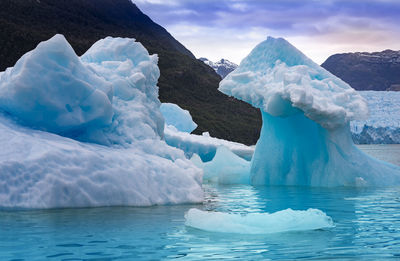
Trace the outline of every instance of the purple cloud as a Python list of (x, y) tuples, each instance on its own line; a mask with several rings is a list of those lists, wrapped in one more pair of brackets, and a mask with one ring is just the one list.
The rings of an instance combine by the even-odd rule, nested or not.
[[(196, 49), (201, 49), (205, 39), (199, 39), (197, 45), (195, 37), (207, 37), (207, 30), (210, 37), (217, 37), (221, 35), (222, 40), (239, 39), (239, 35), (235, 38), (230, 38), (225, 34), (257, 34), (264, 36), (257, 40), (263, 40), (267, 34), (289, 38), (305, 38), (301, 41), (329, 42), (342, 48), (329, 48), (333, 51), (340, 50), (346, 51), (358, 48), (351, 42), (357, 42), (361, 50), (384, 49), (389, 48), (400, 49), (397, 44), (400, 39), (400, 1), (390, 0), (327, 0), (323, 1), (311, 0), (271, 0), (267, 1), (251, 0), (221, 0), (217, 1), (207, 0), (173, 0), (169, 1), (153, 0), (136, 0), (135, 4), (155, 21), (168, 29), (181, 41), (196, 53)], [(375, 43), (367, 43), (360, 45), (360, 39), (378, 39), (379, 44)], [(320, 62), (327, 54), (319, 54), (318, 57), (312, 57)], [(362, 33), (373, 35), (363, 37)], [(331, 42), (336, 36), (337, 42)], [(225, 41), (224, 48), (229, 48)], [(255, 41), (249, 41), (252, 46)], [(379, 41), (380, 36), (383, 40)]]

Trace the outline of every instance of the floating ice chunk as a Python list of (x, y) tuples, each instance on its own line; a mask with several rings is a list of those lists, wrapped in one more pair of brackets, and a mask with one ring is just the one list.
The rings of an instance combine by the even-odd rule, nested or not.
[(400, 184), (400, 168), (396, 166), (369, 157), (356, 148), (352, 140), (349, 125), (350, 120), (364, 120), (368, 112), (365, 100), (351, 87), (310, 60), (298, 50), (283, 39), (270, 38), (258, 45), (241, 63), (238, 68), (221, 81), (219, 90), (227, 94), (243, 100), (261, 109), (263, 121), (261, 133), (252, 159), (250, 176), (251, 184), (266, 185), (344, 186), (359, 186), (361, 178), (363, 186), (383, 186)]
[(227, 148), (223, 146), (217, 148), (215, 156), (211, 161), (204, 163), (200, 160), (199, 156), (195, 153), (191, 160), (193, 163), (204, 171), (203, 177), (203, 181), (208, 181), (221, 184), (249, 184), (250, 165), (250, 161), (244, 159), (235, 154)]
[(18, 60), (14, 67), (7, 69), (0, 77), (0, 109), (20, 119), (25, 125), (68, 136), (72, 133), (82, 132), (87, 129), (104, 127), (111, 124), (113, 113), (111, 102), (112, 102), (113, 90), (112, 84), (90, 71), (80, 60), (76, 55), (72, 48), (62, 35), (56, 35), (49, 40), (41, 43), (34, 50), (27, 53)]
[(165, 119), (165, 124), (174, 126), (178, 131), (190, 133), (197, 128), (197, 125), (193, 120), (189, 112), (189, 111), (183, 109), (177, 105), (172, 103), (162, 103), (160, 109)]
[(187, 213), (185, 216), (186, 221), (184, 225), (191, 227), (212, 232), (248, 234), (266, 234), (283, 232), (296, 231), (313, 230), (326, 228), (330, 228), (334, 226), (332, 219), (319, 209), (309, 209), (305, 211), (301, 211), (289, 209), (284, 210), (273, 213), (251, 213), (246, 215), (203, 211), (192, 208)]

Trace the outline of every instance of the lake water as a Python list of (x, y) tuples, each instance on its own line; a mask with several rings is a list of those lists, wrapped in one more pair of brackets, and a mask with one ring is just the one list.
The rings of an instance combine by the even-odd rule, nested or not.
[[(204, 204), (196, 205), (162, 206), (143, 208), (124, 207), (17, 211), (0, 211), (0, 260), (152, 260), (169, 259), (196, 260), (202, 259), (273, 260), (324, 260), (328, 259), (347, 260), (400, 260), (400, 187), (367, 189), (341, 188), (271, 187), (257, 187), (242, 185), (228, 186), (204, 185), (205, 197)], [(260, 235), (248, 235), (207, 232), (184, 226), (184, 214), (191, 208), (242, 214), (272, 212), (290, 208), (300, 211), (316, 207), (331, 216), (335, 224), (333, 228), (299, 232), (291, 232)], [(363, 145), (361, 149), (376, 156), (400, 164), (400, 145)]]

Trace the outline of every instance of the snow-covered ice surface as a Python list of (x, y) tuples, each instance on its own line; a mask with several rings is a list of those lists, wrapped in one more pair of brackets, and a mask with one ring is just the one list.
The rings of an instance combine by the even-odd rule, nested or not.
[(65, 137), (20, 126), (11, 120), (1, 115), (0, 120), (0, 142), (2, 146), (0, 153), (0, 207), (41, 208), (103, 206), (147, 206), (157, 204), (165, 204), (195, 202), (200, 202), (202, 194), (199, 183), (201, 178), (198, 170), (177, 151), (174, 161), (146, 151), (146, 147), (160, 147), (158, 154), (172, 155), (173, 149), (167, 147), (163, 141), (145, 141), (136, 143), (134, 148), (119, 148), (79, 142)]
[(192, 208), (186, 213), (185, 217), (186, 221), (184, 225), (207, 231), (228, 233), (251, 234), (268, 234), (273, 233), (295, 231), (312, 230), (335, 227), (332, 219), (319, 209), (309, 209), (305, 211), (288, 209), (271, 213), (250, 213), (245, 215), (234, 213), (212, 212)]
[(359, 94), (365, 98), (368, 104), (370, 114), (368, 119), (363, 121), (351, 121), (351, 128), (353, 139), (357, 144), (400, 144), (400, 92), (388, 91), (389, 92), (379, 91), (359, 91)]
[(262, 110), (263, 126), (252, 160), (250, 175), (251, 184), (276, 185), (340, 186), (382, 186), (400, 184), (400, 168), (396, 166), (371, 158), (356, 148), (352, 140), (349, 123), (352, 120), (366, 120), (368, 113), (367, 105), (364, 98), (348, 85), (312, 61), (285, 40), (281, 38), (277, 39), (270, 37), (265, 41), (259, 44), (241, 63), (238, 68), (227, 76), (220, 84), (219, 91), (247, 102)]
[(38, 45), (36, 49), (26, 54), (11, 68), (0, 74), (0, 142), (2, 146), (0, 153), (0, 208), (40, 208), (106, 206), (147, 206), (157, 204), (192, 203), (202, 201), (203, 193), (201, 187), (202, 171), (186, 158), (182, 151), (167, 145), (163, 139), (164, 120), (159, 109), (158, 89), (156, 85), (159, 75), (156, 55), (150, 56), (144, 47), (132, 39), (108, 37), (95, 43), (81, 58), (77, 57), (71, 47), (62, 35), (58, 35)]

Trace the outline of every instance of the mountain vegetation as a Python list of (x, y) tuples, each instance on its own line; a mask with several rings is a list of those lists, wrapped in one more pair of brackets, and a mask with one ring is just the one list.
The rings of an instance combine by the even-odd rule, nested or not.
[(368, 90), (385, 91), (387, 90), (400, 91), (400, 51), (385, 50), (381, 52), (375, 52), (371, 53), (363, 52), (337, 54), (330, 56), (321, 66), (351, 85), (355, 90)]

